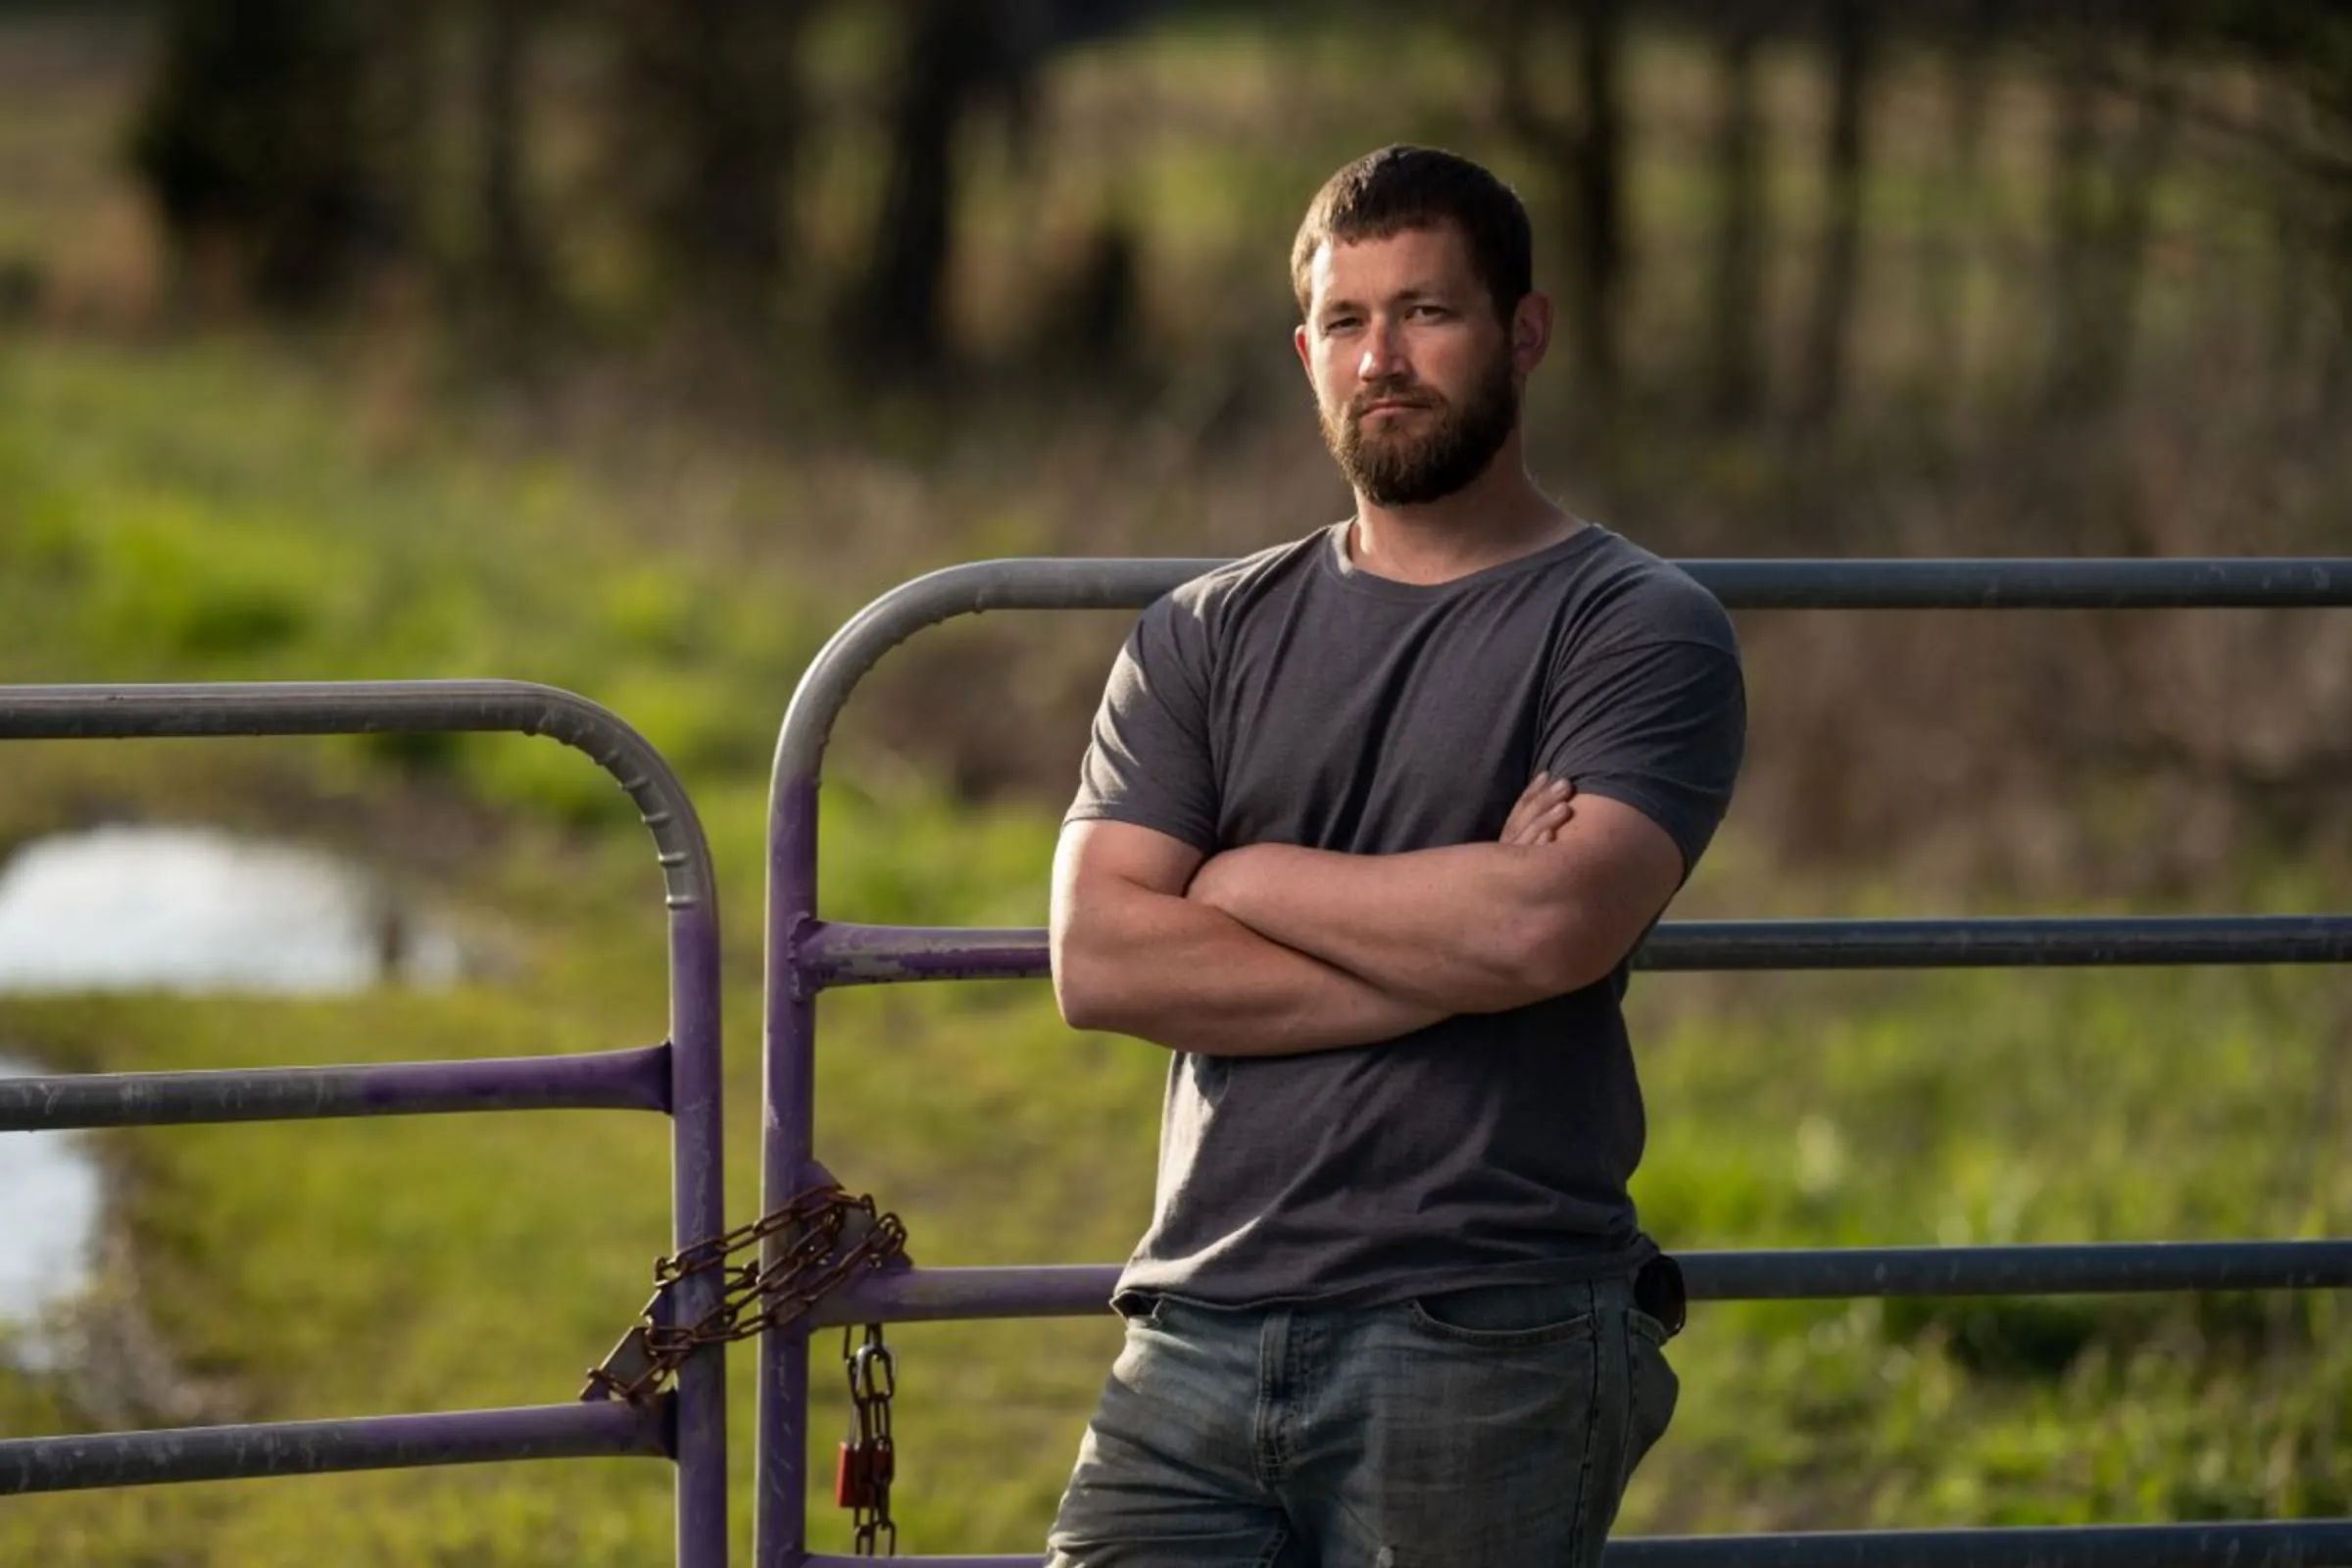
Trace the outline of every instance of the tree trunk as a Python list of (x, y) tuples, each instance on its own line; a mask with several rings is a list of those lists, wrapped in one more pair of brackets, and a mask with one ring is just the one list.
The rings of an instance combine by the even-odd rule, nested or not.
[[(2325, 238), (2321, 256), (2325, 283), (2333, 302), (2334, 329), (2326, 347), (2320, 386), (2320, 414), (2331, 428), (2352, 411), (2352, 181), (2336, 180), (2322, 190), (2319, 225)], [(2312, 51), (2313, 64), (2307, 66), (2304, 96), (2309, 106), (2309, 117), (2325, 146), (2340, 157), (2352, 158), (2352, 20), (2339, 14), (2318, 24), (2319, 41), (2326, 47)]]
[(1868, 112), (1875, 54), (1875, 17), (1870, 0), (1833, 0), (1829, 7), (1832, 105), (1823, 151), (1825, 207), (1814, 293), (1807, 324), (1797, 420), (1804, 429), (1820, 430), (1833, 422), (1841, 404), (1846, 380), (1860, 269), (1862, 211), (1868, 136)]
[(1967, 318), (1970, 248), (1965, 237), (1975, 232), (1983, 206), (1983, 160), (1992, 50), (2005, 32), (2008, 10), (2005, 0), (1974, 0), (1944, 51), (1943, 90), (1946, 113), (1947, 195), (1939, 203), (1935, 241), (1922, 248), (1918, 295), (1923, 325), (1921, 366), (1928, 395), (1940, 400), (1947, 416), (1963, 398), (1968, 386)]
[(2153, 201), (2176, 140), (2177, 116), (2168, 93), (2133, 100), (2129, 138), (2119, 147), (2103, 132), (2091, 83), (2100, 76), (2094, 43), (2078, 32), (2059, 55), (2052, 158), (2053, 314), (2042, 398), (2044, 413), (2054, 417), (2087, 417), (2104, 412), (2119, 398), (2125, 386), (2153, 221)]
[(524, 172), (525, 124), (523, 110), (531, 34), (529, 20), (532, 0), (483, 0), (477, 62), (477, 109), (480, 143), (480, 267), (492, 307), (502, 314), (529, 315), (543, 303), (546, 283), (545, 263), (527, 208)]
[(1706, 395), (1708, 416), (1717, 424), (1734, 427), (1751, 422), (1762, 409), (1764, 384), (1763, 283), (1765, 131), (1758, 81), (1758, 59), (1764, 26), (1759, 4), (1741, 0), (1724, 22), (1717, 54), (1718, 108), (1713, 149), (1717, 220), (1709, 286)]
[(133, 161), (179, 258), (221, 257), (221, 289), (270, 309), (299, 310), (333, 304), (370, 268), (404, 251), (412, 235), (385, 150), (396, 127), (373, 123), (374, 95), (405, 57), (377, 46), (402, 43), (404, 31), (363, 0), (174, 0), (165, 18), (163, 43), (133, 131)]
[(2093, 166), (2097, 147), (2094, 96), (2088, 77), (2090, 44), (2077, 32), (2058, 53), (2052, 75), (2052, 137), (2049, 156), (2050, 320), (2041, 402), (2046, 415), (2073, 413), (2083, 398), (2091, 279), (2096, 220)]
[(788, 248), (785, 215), (799, 125), (797, 62), (806, 0), (626, 0), (625, 43), (631, 99), (629, 162), (652, 170), (643, 197), (655, 251), (698, 318), (733, 334), (765, 332)]
[(1626, 197), (1623, 71), (1625, 9), (1623, 0), (1584, 0), (1578, 8), (1578, 72), (1584, 120), (1574, 158), (1576, 270), (1573, 286), (1573, 318), (1585, 386), (1595, 402), (1613, 402), (1622, 384), (1621, 324), (1627, 302), (1628, 222)]
[(944, 359), (947, 346), (947, 287), (952, 262), (955, 190), (954, 132), (972, 102), (999, 74), (994, 35), (984, 11), (961, 0), (910, 0), (902, 63), (889, 118), (889, 162), (860, 309), (854, 314), (863, 330), (855, 348), (888, 370), (930, 368)]
[(1624, 0), (1570, 0), (1575, 22), (1577, 107), (1569, 116), (1548, 116), (1536, 104), (1528, 70), (1538, 25), (1536, 0), (1504, 0), (1492, 14), (1490, 41), (1495, 52), (1502, 118), (1511, 134), (1535, 150), (1554, 174), (1565, 261), (1564, 322), (1585, 398), (1597, 406), (1614, 403), (1622, 379), (1621, 319), (1625, 306), (1628, 243), (1625, 190), (1625, 117), (1623, 100)]

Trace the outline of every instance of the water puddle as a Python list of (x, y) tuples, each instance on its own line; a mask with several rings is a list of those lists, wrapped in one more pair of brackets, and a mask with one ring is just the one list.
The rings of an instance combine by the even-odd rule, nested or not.
[(318, 851), (185, 827), (113, 826), (35, 841), (0, 866), (0, 992), (147, 991), (320, 995), (356, 992), (386, 983), (431, 987), (459, 978), (466, 956), (449, 929), (403, 902), (351, 863)]
[[(105, 1192), (99, 1164), (86, 1135), (75, 1132), (0, 1132), (0, 1357), (29, 1371), (56, 1371), (62, 1354), (54, 1333), (63, 1312), (87, 1290), (94, 1267)], [(38, 1076), (42, 1070), (32, 1062), (0, 1054), (0, 1077)]]
[[(344, 860), (315, 851), (194, 828), (117, 825), (29, 843), (0, 866), (0, 994), (117, 992), (318, 996), (359, 992), (385, 984), (433, 988), (462, 977), (469, 956), (446, 925), (392, 896), (380, 881)], [(0, 1132), (0, 1361), (34, 1372), (55, 1372), (79, 1359), (75, 1305), (88, 1298), (100, 1261), (105, 1186), (90, 1135), (76, 1132)], [(39, 1076), (40, 1065), (0, 1054), (0, 1077)]]

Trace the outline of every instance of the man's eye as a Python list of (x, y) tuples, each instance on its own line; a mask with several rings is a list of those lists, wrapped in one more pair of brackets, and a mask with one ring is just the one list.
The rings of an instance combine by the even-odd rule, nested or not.
[(1443, 318), (1451, 314), (1446, 308), (1437, 304), (1423, 304), (1415, 307), (1414, 315), (1428, 318)]
[(1353, 328), (1357, 323), (1357, 318), (1352, 317), (1341, 317), (1326, 319), (1323, 329), (1327, 335)]

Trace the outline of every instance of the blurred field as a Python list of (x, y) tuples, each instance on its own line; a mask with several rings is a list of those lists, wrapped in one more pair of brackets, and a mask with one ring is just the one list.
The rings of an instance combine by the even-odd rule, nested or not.
[[(1154, 390), (1064, 405), (968, 380), (939, 403), (884, 398), (844, 411), (811, 379), (727, 405), (688, 371), (574, 366), (539, 383), (475, 380), (459, 345), (393, 313), (316, 337), (175, 326), (103, 149), (138, 61), (137, 33), (6, 22), (1, 46), (0, 240), (54, 279), (33, 316), (0, 325), (0, 680), (508, 676), (568, 685), (620, 710), (678, 764), (715, 841), (728, 936), (731, 1215), (753, 1214), (763, 770), (792, 682), (838, 619), (905, 575), (964, 558), (1040, 551), (1220, 554), (1302, 530), (1341, 505), (1280, 341), (1291, 209), (1361, 134), (1226, 20), (1084, 53), (1054, 84), (1061, 112), (1100, 131), (1104, 169), (1057, 163), (1075, 212), (1120, 168), (1165, 232), (1149, 247)], [(2351, 1227), (2352, 996), (2326, 970), (1895, 978), (1647, 977), (1635, 987), (1653, 1139), (1637, 1190), (1649, 1227), (1672, 1247), (2345, 1235)], [(1683, 914), (2319, 907), (2340, 904), (2340, 866), (2299, 836), (2293, 801), (2249, 815), (2134, 763), (2020, 743), (2135, 712), (2198, 745), (2217, 703), (2284, 756), (2340, 722), (2341, 615), (2287, 618), (2030, 617), (2034, 634), (1950, 617), (1756, 618), (1745, 625), (1760, 718), (1755, 769)], [(637, 1306), (664, 1230), (664, 1147), (656, 1125), (570, 1114), (110, 1136), (124, 1203), (101, 1343), (120, 1376), (68, 1385), (0, 1376), (0, 1433), (562, 1400)], [(2195, 1518), (2352, 1511), (2352, 1348), (2335, 1296), (1708, 1308), (1678, 1346), (1683, 1410), (1628, 1504), (1631, 1531)], [(646, 1043), (662, 1029), (659, 882), (623, 801), (589, 763), (540, 741), (11, 747), (0, 788), (0, 848), (91, 818), (193, 816), (319, 839), (391, 862), (502, 933), (503, 971), (464, 992), (339, 1004), (0, 1001), (0, 1048), (80, 1070), (478, 1055)], [(1544, 457), (1602, 517), (1671, 554), (2342, 550), (2342, 452), (2263, 467), (2231, 446), (2247, 426), (2160, 399), (2111, 433), (1936, 470), (1875, 424), (1834, 466), (1804, 474), (1769, 440), (1601, 442), (1550, 391)], [(1152, 1047), (1067, 1034), (1039, 987), (832, 996), (819, 1080), (819, 1152), (845, 1180), (905, 1213), (925, 1263), (1115, 1260), (1147, 1216), (1161, 1058)], [(1036, 923), (1060, 789), (1121, 616), (946, 632), (884, 662), (828, 764), (825, 906), (846, 919)], [(24, 1498), (0, 1508), (0, 1561), (191, 1565), (659, 1562), (667, 1494), (661, 1467), (574, 1463)], [(1116, 1336), (1102, 1321), (903, 1329), (900, 1516), (906, 1550), (1025, 1550), (1037, 1545)], [(1030, 308), (1010, 227), (959, 285), (979, 342), (1015, 340)], [(1446, 135), (1467, 64), (1438, 62), (1398, 91), (1398, 134)], [(1973, 316), (1985, 408), (2023, 355), (1994, 310)], [(1664, 136), (1642, 189), (1661, 224), (1699, 220)], [(1643, 56), (1669, 110), (1690, 62), (1669, 36)], [(625, 317), (629, 268), (618, 252), (582, 259)], [(2173, 365), (2231, 334), (2185, 310)], [(1808, 534), (1804, 502), (1843, 485), (1850, 510)], [(1338, 78), (1362, 68), (1314, 35), (1296, 47)], [(2180, 192), (2184, 226), (2212, 231), (2212, 188)], [(749, 1354), (738, 1354), (735, 1422), (749, 1458)], [(854, 138), (819, 189), (859, 188)], [(848, 1533), (820, 1498), (816, 1541), (840, 1550)], [(1898, 177), (1881, 199), (1935, 226)], [(839, 1403), (809, 1433), (829, 1454)]]

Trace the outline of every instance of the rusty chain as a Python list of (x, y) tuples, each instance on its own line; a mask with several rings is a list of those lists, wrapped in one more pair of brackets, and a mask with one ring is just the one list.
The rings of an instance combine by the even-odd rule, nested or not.
[[(880, 1267), (903, 1252), (907, 1232), (896, 1214), (879, 1212), (871, 1197), (853, 1197), (827, 1183), (799, 1194), (780, 1208), (755, 1222), (704, 1240), (655, 1263), (655, 1293), (638, 1319), (598, 1367), (591, 1370), (579, 1397), (643, 1402), (658, 1396), (696, 1349), (745, 1339), (795, 1323), (857, 1273)], [(676, 1282), (713, 1268), (724, 1271), (720, 1299), (691, 1324), (665, 1322), (665, 1298)], [(780, 1254), (772, 1264), (756, 1256), (735, 1264), (734, 1254), (784, 1237)]]
[[(579, 1397), (646, 1402), (659, 1396), (692, 1354), (708, 1346), (743, 1340), (796, 1323), (858, 1272), (878, 1268), (903, 1255), (907, 1233), (898, 1215), (879, 1211), (872, 1197), (852, 1197), (835, 1185), (823, 1184), (799, 1194), (779, 1209), (748, 1225), (704, 1240), (655, 1262), (655, 1292), (637, 1320), (588, 1378)], [(849, 1329), (844, 1330), (844, 1354), (854, 1414), (852, 1437), (842, 1445), (836, 1501), (853, 1512), (855, 1547), (859, 1556), (897, 1552), (897, 1530), (889, 1509), (896, 1451), (890, 1423), (896, 1367), (879, 1323), (868, 1323), (862, 1345), (853, 1348)], [(720, 1299), (692, 1323), (667, 1323), (668, 1294), (679, 1281), (710, 1270), (722, 1271)], [(782, 1238), (775, 1262), (730, 1259)]]

